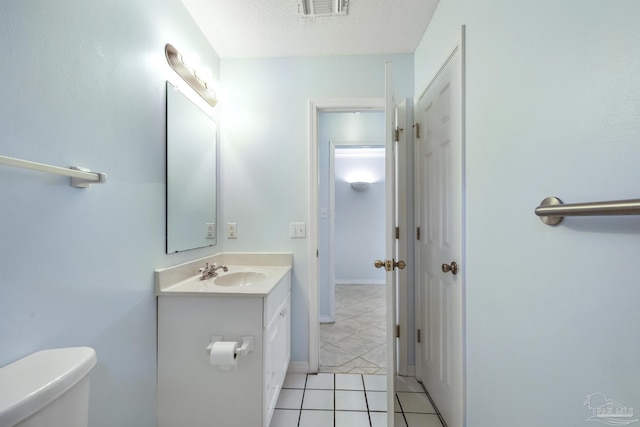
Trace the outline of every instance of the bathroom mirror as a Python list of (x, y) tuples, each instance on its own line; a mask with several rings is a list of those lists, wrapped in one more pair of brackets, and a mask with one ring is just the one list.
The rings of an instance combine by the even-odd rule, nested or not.
[(166, 220), (166, 253), (172, 253), (216, 244), (217, 176), (217, 162), (216, 153), (217, 125), (210, 116), (175, 87), (167, 81), (166, 88), (167, 95), (166, 100), (167, 169)]

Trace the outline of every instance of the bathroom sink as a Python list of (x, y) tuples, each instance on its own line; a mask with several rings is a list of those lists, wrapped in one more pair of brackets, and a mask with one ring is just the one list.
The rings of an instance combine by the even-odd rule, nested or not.
[(232, 272), (218, 276), (213, 279), (215, 285), (219, 286), (228, 287), (248, 286), (265, 280), (270, 276), (268, 273), (261, 271), (239, 271), (235, 272)]
[[(232, 263), (238, 255), (229, 253), (230, 262), (224, 262), (224, 259), (217, 259), (213, 257), (162, 270), (156, 270), (156, 290), (158, 296), (213, 296), (217, 295), (234, 296), (266, 296), (291, 269), (291, 259), (279, 260), (277, 255), (270, 254), (266, 259), (257, 258), (258, 263), (254, 264), (246, 263)], [(197, 270), (209, 264), (218, 266), (215, 271), (217, 275), (201, 281), (202, 272)], [(283, 264), (269, 265), (273, 261)], [(227, 266), (226, 272), (221, 266)], [(249, 261), (257, 259), (253, 258)]]

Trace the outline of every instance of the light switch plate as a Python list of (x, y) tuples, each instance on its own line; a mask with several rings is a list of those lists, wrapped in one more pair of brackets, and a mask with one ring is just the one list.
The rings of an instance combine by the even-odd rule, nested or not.
[(290, 223), (290, 237), (293, 238), (305, 238), (306, 236), (306, 223), (304, 222), (294, 222)]

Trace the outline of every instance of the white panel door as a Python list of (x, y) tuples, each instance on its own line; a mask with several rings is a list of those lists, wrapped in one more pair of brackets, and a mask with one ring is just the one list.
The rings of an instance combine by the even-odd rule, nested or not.
[(462, 278), (464, 267), (461, 263), (462, 248), (462, 84), (461, 53), (458, 47), (445, 64), (418, 102), (419, 134), (419, 221), (423, 232), (419, 242), (420, 270), (420, 281), (422, 300), (422, 329), (424, 338), (421, 344), (421, 378), (449, 427), (463, 427), (463, 299)]

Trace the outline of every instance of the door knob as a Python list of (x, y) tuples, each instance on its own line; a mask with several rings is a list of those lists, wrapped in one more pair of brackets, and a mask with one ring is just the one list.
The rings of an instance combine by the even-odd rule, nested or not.
[(383, 261), (381, 260), (377, 260), (373, 263), (376, 268), (380, 268), (384, 267), (386, 271), (391, 271), (395, 269), (396, 267), (400, 269), (404, 269), (406, 266), (406, 262), (401, 260), (396, 262), (395, 260), (390, 260), (392, 261), (387, 260)]
[(454, 275), (456, 275), (458, 272), (458, 266), (456, 262), (454, 261), (455, 262), (451, 262), (451, 264), (442, 264), (442, 269), (443, 273), (447, 273), (450, 272)]

